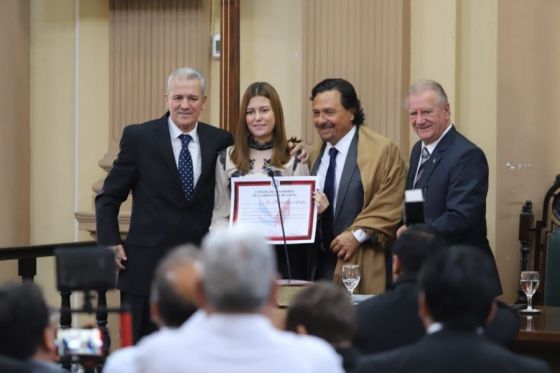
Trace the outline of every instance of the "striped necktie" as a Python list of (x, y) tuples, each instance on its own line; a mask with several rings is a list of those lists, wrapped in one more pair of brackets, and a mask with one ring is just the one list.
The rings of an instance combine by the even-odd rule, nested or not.
[(414, 185), (415, 188), (422, 175), (426, 161), (430, 158), (430, 153), (426, 147), (422, 147), (420, 162), (420, 163), (415, 180)]

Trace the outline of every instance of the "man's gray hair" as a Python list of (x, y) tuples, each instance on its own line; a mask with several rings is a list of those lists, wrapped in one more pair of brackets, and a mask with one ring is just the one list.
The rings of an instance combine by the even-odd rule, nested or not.
[(167, 80), (167, 92), (170, 93), (172, 88), (172, 83), (174, 79), (187, 80), (198, 80), (200, 83), (200, 88), (202, 96), (206, 95), (205, 94), (205, 79), (202, 73), (194, 68), (188, 67), (180, 67), (173, 71), (169, 76)]
[(435, 81), (431, 80), (419, 80), (412, 85), (409, 89), (407, 97), (405, 101), (404, 105), (408, 110), (409, 100), (409, 96), (416, 96), (421, 94), (427, 91), (432, 91), (436, 94), (437, 100), (436, 104), (439, 106), (445, 105), (448, 101), (447, 95), (441, 84)]
[(253, 227), (238, 225), (232, 228), (214, 230), (205, 238), (202, 244), (203, 256), (202, 260), (203, 268), (203, 282), (207, 301), (217, 312), (255, 312), (262, 308), (268, 302), (276, 275), (276, 259), (272, 247), (266, 243), (264, 237)]

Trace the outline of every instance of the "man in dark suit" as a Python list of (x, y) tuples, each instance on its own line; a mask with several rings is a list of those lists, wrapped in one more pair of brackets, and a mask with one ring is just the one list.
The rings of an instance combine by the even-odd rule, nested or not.
[[(354, 344), (362, 353), (375, 353), (389, 350), (416, 342), (424, 336), (425, 332), (422, 322), (418, 315), (418, 295), (419, 291), (417, 279), (418, 274), (424, 261), (447, 247), (443, 238), (432, 227), (422, 224), (412, 226), (400, 235), (392, 248), (393, 254), (392, 266), (394, 283), (392, 289), (380, 295), (367, 300), (359, 304), (357, 308), (357, 314), (358, 326)], [(484, 326), (484, 335), (490, 340), (499, 344), (506, 346), (515, 341), (519, 328), (519, 321), (515, 312), (503, 303), (499, 303), (495, 316), (489, 323)]]
[[(113, 247), (116, 255), (122, 303), (130, 304), (133, 318), (134, 341), (156, 329), (150, 320), (148, 295), (155, 266), (170, 248), (183, 243), (199, 244), (207, 232), (210, 224), (213, 207), (216, 157), (217, 153), (233, 143), (231, 133), (198, 121), (206, 101), (204, 79), (201, 73), (192, 68), (179, 68), (169, 75), (166, 96), (168, 111), (163, 117), (142, 124), (128, 126), (124, 129), (120, 144), (120, 152), (96, 199), (97, 239), (99, 244)], [(129, 231), (126, 240), (122, 243), (117, 218), (120, 206), (127, 198), (132, 191), (133, 204)]]
[(320, 227), (314, 258), (313, 279), (327, 279), (341, 282), (341, 266), (346, 263), (361, 265), (361, 277), (357, 293), (379, 293), (385, 291), (386, 281), (385, 254), (393, 239), (400, 220), (404, 189), (406, 168), (396, 145), (386, 138), (374, 132), (363, 125), (365, 117), (354, 87), (345, 79), (325, 79), (313, 88), (312, 93), (314, 125), (322, 141), (311, 151), (310, 160), (313, 175), (317, 175), (330, 204), (322, 215), (319, 223)]
[[(406, 102), (410, 124), (420, 139), (414, 146), (411, 153), (406, 189), (422, 189), (424, 197), (424, 213), (426, 223), (441, 233), (449, 245), (460, 244), (470, 245), (478, 248), (493, 262), (494, 276), (492, 287), (495, 296), (500, 295), (502, 291), (498, 273), (494, 258), (487, 239), (486, 212), (486, 199), (488, 187), (488, 164), (483, 151), (458, 132), (450, 121), (451, 111), (447, 96), (442, 86), (435, 81), (421, 80), (410, 87)], [(407, 227), (401, 226), (397, 235)]]
[(416, 343), (390, 351), (368, 356), (360, 362), (356, 372), (393, 372), (397, 373), (414, 372), (475, 372), (479, 373), (492, 372), (548, 372), (548, 367), (544, 362), (531, 358), (518, 356), (506, 349), (487, 340), (479, 330), (492, 315), (495, 309), (494, 296), (492, 289), (492, 266), (483, 253), (470, 247), (462, 246), (454, 246), (447, 250), (442, 250), (425, 263), (419, 275), (419, 282), (421, 290), (419, 301), (419, 313), (428, 334)]
[(425, 334), (424, 327), (418, 315), (418, 292), (417, 275), (423, 262), (430, 256), (446, 248), (443, 238), (431, 228), (424, 225), (414, 225), (401, 234), (392, 247), (393, 256), (392, 261), (393, 285), (391, 289), (384, 293), (364, 301), (357, 306), (357, 331), (354, 342), (354, 346), (364, 353), (374, 353), (392, 349), (416, 342)]

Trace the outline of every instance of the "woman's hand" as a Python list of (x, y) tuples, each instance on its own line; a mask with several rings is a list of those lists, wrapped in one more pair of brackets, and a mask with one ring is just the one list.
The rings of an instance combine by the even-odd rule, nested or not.
[(317, 207), (317, 211), (319, 215), (323, 213), (329, 206), (330, 204), (326, 194), (318, 190), (317, 189), (314, 193), (314, 200)]

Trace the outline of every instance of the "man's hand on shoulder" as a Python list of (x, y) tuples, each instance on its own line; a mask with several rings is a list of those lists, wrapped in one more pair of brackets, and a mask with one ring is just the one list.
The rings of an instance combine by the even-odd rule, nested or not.
[(299, 162), (303, 163), (307, 163), (309, 158), (309, 156), (308, 152), (306, 148), (302, 143), (302, 141), (297, 139), (293, 137), (288, 140), (288, 150), (290, 151), (290, 155), (298, 158)]
[(354, 236), (351, 231), (344, 231), (334, 239), (331, 243), (330, 247), (332, 252), (336, 254), (338, 258), (342, 259), (343, 261), (347, 261), (351, 258), (354, 253), (358, 248), (360, 244)]

